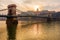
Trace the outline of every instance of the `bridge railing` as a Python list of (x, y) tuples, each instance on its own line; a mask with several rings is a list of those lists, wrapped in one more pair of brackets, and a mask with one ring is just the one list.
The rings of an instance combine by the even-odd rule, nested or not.
[(21, 16), (15, 15), (0, 15), (0, 17), (12, 17), (10, 18), (15, 17), (36, 17), (43, 18), (47, 18), (49, 16), (32, 16), (26, 15), (28, 16), (23, 16), (19, 15)]

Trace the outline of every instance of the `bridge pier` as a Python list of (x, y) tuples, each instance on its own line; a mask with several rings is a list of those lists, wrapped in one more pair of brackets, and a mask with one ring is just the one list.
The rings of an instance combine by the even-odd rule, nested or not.
[[(7, 17), (6, 23), (7, 25), (7, 32), (8, 36), (7, 40), (15, 40), (16, 38), (16, 31), (18, 22), (17, 18), (12, 18), (14, 17), (10, 18), (12, 17)], [(16, 5), (14, 4), (10, 4), (12, 5), (8, 5), (8, 15), (16, 15)]]

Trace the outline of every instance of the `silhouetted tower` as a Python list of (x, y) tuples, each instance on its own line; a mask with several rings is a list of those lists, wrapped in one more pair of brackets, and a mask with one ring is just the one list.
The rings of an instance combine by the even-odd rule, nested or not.
[[(7, 17), (6, 23), (7, 25), (8, 37), (8, 39), (6, 40), (15, 40), (16, 38), (16, 30), (18, 22), (17, 18), (11, 17)], [(14, 4), (10, 4), (12, 5), (8, 5), (8, 15), (11, 16), (12, 15), (16, 15), (16, 5)]]
[(38, 7), (37, 9), (37, 13), (39, 11)]
[(38, 17), (39, 10), (37, 7), (37, 15)]

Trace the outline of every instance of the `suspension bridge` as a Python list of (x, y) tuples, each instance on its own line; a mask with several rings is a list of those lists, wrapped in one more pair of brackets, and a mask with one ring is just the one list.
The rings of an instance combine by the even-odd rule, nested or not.
[[(19, 17), (20, 21), (27, 21), (28, 21), (28, 25), (27, 23), (23, 24), (25, 26), (30, 25), (41, 22), (41, 20), (42, 18), (44, 23), (45, 19), (46, 19), (47, 22), (48, 16), (42, 16), (30, 15), (25, 15), (27, 16), (22, 15), (6, 15), (2, 14), (4, 15), (0, 15), (0, 17), (9, 18), (17, 18), (18, 19)], [(3, 12), (9, 9), (2, 9), (1, 11), (0, 9), (0, 13), (2, 11)], [(19, 9), (16, 9), (16, 12), (19, 12), (21, 14), (22, 10), (21, 12)], [(28, 20), (25, 19), (26, 17)], [(38, 21), (38, 22), (35, 21), (39, 20)], [(34, 21), (36, 22), (31, 22)], [(27, 17), (28, 17), (29, 18), (27, 18)], [(40, 18), (41, 18), (41, 19), (40, 20)], [(22, 20), (22, 19), (23, 19), (24, 20)]]
[[(20, 10), (16, 9), (16, 5), (15, 4), (8, 5), (8, 9), (2, 9), (2, 10), (0, 10), (0, 13), (1, 11), (5, 11), (8, 10), (8, 14), (7, 15), (0, 15), (0, 17), (4, 17), (7, 18), (6, 23), (7, 25), (6, 26), (7, 26), (8, 37), (7, 40), (15, 40), (16, 39), (16, 28), (17, 28), (18, 21), (17, 18), (19, 18), (20, 20), (22, 20), (21, 18), (23, 17), (23, 19), (24, 21), (27, 21), (24, 26), (32, 25), (32, 24), (38, 23), (39, 21), (45, 21), (45, 20), (47, 21), (48, 20), (48, 16), (37, 16), (37, 15), (32, 16), (32, 15), (29, 16), (29, 15), (27, 15), (25, 16), (25, 15), (16, 15), (16, 12), (18, 12), (21, 13), (22, 11), (20, 11)], [(36, 20), (37, 21), (38, 20), (38, 22), (32, 22), (32, 19), (33, 19), (33, 21)], [(37, 24), (37, 31), (38, 31), (38, 24)], [(25, 19), (26, 17), (28, 20)], [(28, 17), (28, 18), (27, 17)], [(29, 21), (28, 21), (29, 20)]]
[[(20, 21), (28, 21), (28, 22), (23, 22), (22, 27), (28, 26), (28, 25), (33, 25), (33, 24), (36, 24), (41, 22), (41, 19), (40, 18), (44, 19), (43, 21), (43, 23), (44, 21), (46, 22), (48, 18), (48, 16), (36, 16), (36, 15), (33, 16), (33, 15), (30, 15), (30, 16), (29, 15), (23, 16), (23, 15), (0, 15), (0, 17), (4, 17), (4, 18), (19, 18), (20, 19)], [(19, 10), (19, 9), (16, 9), (17, 12), (21, 13), (22, 11)], [(2, 9), (2, 10), (0, 10), (0, 13), (1, 11), (5, 11), (9, 9)], [(22, 17), (23, 18), (23, 20), (21, 19), (20, 18)], [(28, 20), (25, 19), (24, 18), (27, 18)], [(32, 21), (34, 21), (33, 23)], [(46, 18), (46, 21), (45, 21)], [(27, 17), (29, 17), (27, 18)], [(29, 19), (28, 18), (29, 18)], [(34, 18), (35, 18), (35, 19)], [(37, 19), (36, 19), (37, 18)], [(32, 19), (33, 19), (33, 20)], [(37, 20), (38, 20), (38, 21)]]
[[(39, 18), (45, 18), (46, 19), (48, 18), (48, 16), (26, 15), (24, 16), (24, 15), (4, 15), (5, 13), (1, 15), (0, 15), (0, 17), (4, 17), (7, 18), (8, 17), (9, 18), (10, 17), (10, 18), (13, 18), (13, 17), (16, 18), (16, 17), (19, 18), (21, 20), (20, 18), (22, 17), (24, 17), (28, 19), (29, 18), (29, 21), (31, 19), (32, 20), (33, 19), (33, 20), (36, 20), (34, 18), (37, 18), (37, 21)], [(19, 9), (16, 9), (16, 12), (19, 12), (19, 14), (21, 14), (22, 11), (19, 10)], [(3, 12), (9, 9), (2, 9), (2, 10), (0, 10), (0, 13), (2, 11)], [(27, 17), (28, 17), (28, 18)], [(30, 18), (29, 17), (30, 17)], [(23, 20), (24, 20), (24, 19)]]

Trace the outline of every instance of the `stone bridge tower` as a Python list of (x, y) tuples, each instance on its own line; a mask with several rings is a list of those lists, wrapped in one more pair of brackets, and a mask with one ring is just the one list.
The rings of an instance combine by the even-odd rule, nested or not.
[[(8, 39), (6, 40), (15, 40), (16, 38), (16, 31), (18, 22), (17, 18), (11, 17), (7, 17), (6, 23), (7, 25), (7, 29)], [(8, 14), (7, 15), (11, 16), (12, 15), (16, 15), (16, 5), (15, 4), (11, 4), (9, 5), (8, 6)]]

